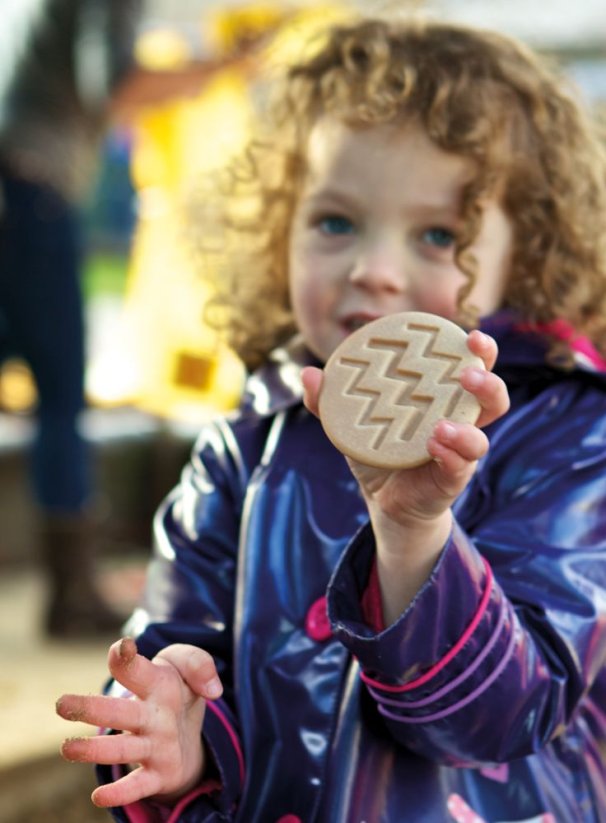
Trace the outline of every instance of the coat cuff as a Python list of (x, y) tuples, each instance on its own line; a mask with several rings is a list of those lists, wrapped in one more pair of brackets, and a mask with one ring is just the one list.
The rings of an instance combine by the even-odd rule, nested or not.
[(491, 570), (455, 522), (453, 530), (429, 578), (400, 617), (387, 628), (377, 630), (376, 625), (369, 625), (364, 607), (364, 598), (375, 557), (374, 535), (369, 525), (361, 530), (347, 548), (334, 573), (328, 588), (328, 613), (334, 633), (359, 661), (362, 668), (362, 676), (369, 684), (399, 691), (411, 689), (433, 680), (447, 679), (450, 670), (458, 665), (457, 654), (464, 646), (468, 651), (483, 640), (476, 636), (476, 630), (487, 610), (493, 592)]
[(233, 809), (242, 792), (245, 780), (245, 767), (243, 753), (239, 736), (233, 714), (224, 700), (207, 701), (206, 711), (203, 728), (203, 735), (218, 770), (218, 778), (222, 787), (223, 800), (222, 805)]

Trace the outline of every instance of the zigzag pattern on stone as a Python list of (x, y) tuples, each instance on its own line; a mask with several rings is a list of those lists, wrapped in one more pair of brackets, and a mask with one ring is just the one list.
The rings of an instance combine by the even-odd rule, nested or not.
[[(371, 338), (364, 346), (366, 358), (341, 357), (338, 364), (356, 370), (344, 391), (344, 396), (361, 397), (366, 401), (356, 425), (377, 428), (369, 443), (371, 449), (380, 449), (386, 440), (396, 445), (411, 439), (428, 411), (439, 402), (443, 407), (435, 412), (435, 417), (448, 417), (456, 405), (462, 391), (455, 373), (461, 361), (460, 357), (438, 350), (440, 333), (440, 328), (411, 324), (402, 330), (401, 339)], [(442, 398), (436, 397), (436, 384), (441, 387)], [(450, 390), (444, 399), (444, 387)]]

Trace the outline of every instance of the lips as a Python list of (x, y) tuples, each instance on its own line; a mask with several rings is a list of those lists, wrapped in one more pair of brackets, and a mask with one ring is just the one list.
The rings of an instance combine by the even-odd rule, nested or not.
[(381, 314), (370, 313), (366, 312), (353, 312), (346, 315), (340, 319), (339, 324), (347, 334), (350, 334), (382, 316)]

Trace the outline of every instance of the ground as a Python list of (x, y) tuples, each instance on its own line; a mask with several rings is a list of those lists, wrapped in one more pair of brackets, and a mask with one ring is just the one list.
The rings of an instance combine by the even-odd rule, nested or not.
[(96, 808), (91, 802), (90, 795), (96, 783), (93, 768), (86, 764), (69, 764), (56, 754), (25, 762), (0, 771), (0, 823), (110, 823), (112, 818), (108, 811)]

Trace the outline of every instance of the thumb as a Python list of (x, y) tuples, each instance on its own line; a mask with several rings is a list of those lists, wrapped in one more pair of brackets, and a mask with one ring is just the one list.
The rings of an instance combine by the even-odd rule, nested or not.
[(304, 391), (304, 402), (309, 411), (319, 417), (318, 404), (318, 399), (323, 377), (322, 369), (310, 366), (303, 369), (301, 375)]
[(159, 652), (154, 659), (154, 663), (165, 661), (173, 666), (179, 673), (184, 681), (194, 693), (204, 698), (211, 700), (219, 698), (224, 690), (217, 672), (214, 660), (210, 654), (195, 646), (188, 644), (172, 644)]

